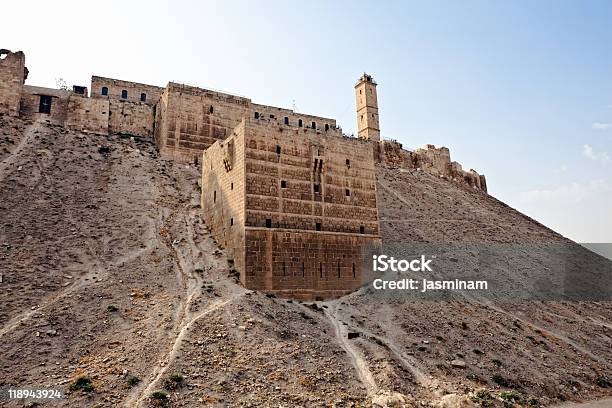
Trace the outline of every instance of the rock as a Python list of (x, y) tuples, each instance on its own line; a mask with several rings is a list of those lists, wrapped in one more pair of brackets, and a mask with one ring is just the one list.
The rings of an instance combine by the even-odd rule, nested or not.
[(404, 395), (400, 393), (386, 390), (378, 392), (372, 399), (372, 406), (379, 408), (397, 408), (406, 407), (406, 399)]
[(433, 405), (437, 408), (469, 408), (474, 406), (468, 399), (466, 396), (462, 396), (455, 394), (447, 394), (441, 398), (438, 402)]
[(460, 359), (455, 359), (451, 361), (451, 366), (457, 368), (465, 368), (466, 366), (466, 362)]

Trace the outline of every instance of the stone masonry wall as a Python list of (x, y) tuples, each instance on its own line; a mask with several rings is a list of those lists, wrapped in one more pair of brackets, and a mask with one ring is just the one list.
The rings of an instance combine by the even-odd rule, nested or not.
[[(22, 117), (34, 120), (40, 120), (55, 124), (63, 125), (67, 117), (68, 103), (69, 98), (72, 93), (71, 91), (25, 85), (22, 92), (21, 99), (21, 109), (20, 113)], [(39, 113), (41, 96), (51, 96), (51, 102), (50, 113)]]
[(21, 51), (13, 53), (7, 50), (0, 50), (0, 114), (6, 114), (12, 116), (18, 116), (20, 111), (20, 103), (22, 90), (27, 73), (25, 65), (25, 55)]
[(245, 214), (244, 208), (245, 202), (245, 194), (244, 127), (239, 126), (228, 139), (215, 143), (202, 154), (202, 187), (201, 204), (203, 216), (213, 235), (233, 258), (237, 269), (243, 272), (245, 265), (244, 249), (245, 245), (244, 236)]
[[(164, 88), (145, 84), (115, 79), (96, 76), (92, 76), (91, 83), (91, 97), (94, 98), (121, 99), (133, 102), (141, 102), (141, 94), (145, 94), (146, 98), (144, 102), (152, 106), (158, 102)], [(106, 96), (102, 95), (102, 87), (108, 87), (108, 95)], [(128, 94), (126, 99), (122, 98), (122, 90), (126, 90)]]
[(380, 244), (376, 192), (375, 169), (371, 143), (304, 128), (292, 129), (255, 121), (245, 121), (246, 201), (246, 265), (243, 280), (247, 287), (275, 292), (284, 296), (305, 298), (336, 297), (356, 289), (362, 282), (362, 246)]
[(368, 245), (380, 245), (380, 239), (371, 236), (309, 231), (297, 231), (251, 227), (246, 229), (246, 287), (276, 293), (285, 297), (299, 298), (309, 300), (339, 297), (359, 288), (363, 281), (362, 268), (364, 262), (362, 249)]
[(372, 144), (366, 141), (329, 135), (309, 129), (287, 129), (254, 121), (247, 121), (246, 152), (246, 165), (247, 227), (266, 227), (266, 219), (271, 219), (272, 227), (315, 231), (319, 223), (322, 231), (353, 233), (378, 234), (378, 217), (376, 203), (376, 183), (374, 162), (372, 158)]
[(127, 134), (149, 138), (153, 138), (154, 120), (154, 113), (155, 107), (145, 103), (114, 99), (109, 99), (109, 117), (108, 132), (115, 133)]
[(155, 131), (155, 139), (161, 154), (162, 158), (182, 162), (196, 162), (204, 150), (216, 141), (225, 139), (244, 118), (295, 129), (301, 126), (305, 128), (314, 126), (323, 132), (338, 133), (335, 120), (316, 116), (300, 114), (286, 109), (251, 103), (251, 99), (176, 83), (169, 83), (158, 105), (159, 125)]
[(67, 118), (66, 116), (65, 126), (71, 129), (83, 132), (88, 132), (100, 134), (108, 134), (109, 112), (109, 101), (106, 99), (101, 99), (89, 98), (72, 94), (68, 101)]

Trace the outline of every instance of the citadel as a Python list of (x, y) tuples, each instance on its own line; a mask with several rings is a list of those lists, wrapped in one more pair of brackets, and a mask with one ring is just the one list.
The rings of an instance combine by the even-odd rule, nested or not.
[(201, 210), (203, 218), (214, 236), (234, 261), (242, 284), (248, 288), (300, 299), (321, 299), (341, 296), (358, 288), (363, 284), (364, 247), (379, 246), (381, 242), (376, 191), (376, 165), (423, 171), (486, 194), (486, 178), (473, 170), (465, 171), (459, 163), (452, 161), (448, 148), (428, 145), (414, 151), (405, 150), (398, 142), (381, 138), (376, 83), (370, 75), (363, 74), (355, 84), (357, 137), (346, 136), (334, 119), (300, 113), (287, 109), (254, 103), (248, 98), (173, 82), (161, 87), (92, 75), (90, 87), (75, 85), (70, 89), (46, 88), (24, 84), (28, 74), (24, 53), (1, 49), (0, 54), (0, 114), (59, 125), (78, 132), (101, 134), (123, 134), (150, 140), (156, 145), (160, 159), (201, 166), (202, 176)]

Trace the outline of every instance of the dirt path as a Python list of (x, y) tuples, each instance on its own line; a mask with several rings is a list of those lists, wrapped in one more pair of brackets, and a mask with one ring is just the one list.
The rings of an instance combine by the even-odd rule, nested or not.
[(28, 126), (24, 131), (24, 135), (21, 139), (16, 147), (11, 153), (10, 155), (0, 162), (0, 183), (4, 180), (9, 173), (10, 168), (20, 156), (24, 148), (30, 141), (35, 131), (40, 131), (42, 125), (38, 123), (33, 124)]
[(232, 301), (234, 299), (227, 299), (229, 300), (215, 302), (209, 306), (202, 312), (198, 314), (182, 326), (175, 339), (169, 352), (162, 357), (162, 361), (159, 361), (152, 373), (152, 379), (138, 396), (129, 398), (125, 403), (126, 407), (140, 406), (153, 390), (158, 386), (160, 381), (170, 365), (170, 363), (178, 356), (183, 339), (188, 331), (196, 321), (217, 310), (223, 307)]
[(327, 303), (328, 307), (325, 311), (325, 313), (331, 322), (333, 326), (338, 343), (342, 349), (344, 349), (356, 370), (358, 377), (369, 395), (372, 395), (379, 391), (378, 387), (367, 362), (363, 357), (358, 349), (348, 340), (347, 332), (338, 317), (338, 305), (337, 301)]

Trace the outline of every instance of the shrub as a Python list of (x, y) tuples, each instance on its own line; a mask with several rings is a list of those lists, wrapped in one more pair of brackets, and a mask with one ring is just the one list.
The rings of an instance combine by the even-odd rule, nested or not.
[(90, 379), (86, 376), (81, 376), (77, 378), (76, 378), (74, 382), (69, 386), (70, 390), (75, 391), (80, 390), (84, 392), (90, 392), (94, 390), (93, 385)]
[(168, 397), (166, 393), (162, 391), (154, 391), (154, 392), (150, 394), (150, 398), (155, 405), (165, 405), (168, 400)]
[(510, 386), (510, 382), (500, 374), (495, 374), (494, 376), (493, 374), (492, 380), (497, 384), (503, 387), (508, 387)]
[(140, 382), (140, 379), (136, 376), (132, 375), (128, 375), (127, 377), (127, 381), (128, 385), (132, 387), (136, 385)]

